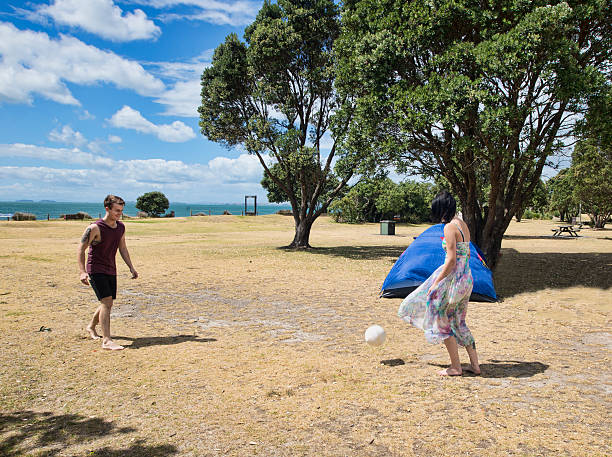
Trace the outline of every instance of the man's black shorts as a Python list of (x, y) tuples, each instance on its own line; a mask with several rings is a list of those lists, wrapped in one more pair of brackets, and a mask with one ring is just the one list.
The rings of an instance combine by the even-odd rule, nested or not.
[(91, 285), (96, 294), (98, 301), (106, 297), (112, 296), (113, 299), (116, 299), (117, 281), (117, 277), (114, 275), (110, 275), (99, 273), (94, 273), (89, 275)]

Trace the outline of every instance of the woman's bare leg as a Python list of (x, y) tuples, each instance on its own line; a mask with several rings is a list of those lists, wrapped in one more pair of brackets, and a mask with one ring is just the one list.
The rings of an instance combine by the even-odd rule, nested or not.
[(460, 361), (459, 357), (458, 348), (456, 340), (454, 336), (451, 336), (443, 340), (449, 355), (451, 363), (451, 366), (447, 369), (439, 371), (439, 374), (445, 376), (458, 376), (462, 374), (462, 370)]
[(471, 370), (469, 370), (475, 374), (480, 374), (481, 372), (479, 364), (477, 352), (475, 347), (475, 343), (471, 346), (466, 346), (466, 350), (468, 353), (470, 360)]

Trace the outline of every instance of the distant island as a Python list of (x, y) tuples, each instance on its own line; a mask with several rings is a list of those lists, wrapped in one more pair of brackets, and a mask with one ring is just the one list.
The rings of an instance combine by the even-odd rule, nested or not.
[(40, 203), (56, 203), (56, 201), (54, 200), (39, 200)]
[(26, 202), (31, 203), (35, 201), (33, 200), (23, 199), (21, 200), (16, 200), (16, 202)]

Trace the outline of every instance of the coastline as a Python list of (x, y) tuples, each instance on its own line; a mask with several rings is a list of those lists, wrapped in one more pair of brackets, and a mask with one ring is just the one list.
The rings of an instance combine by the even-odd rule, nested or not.
[[(78, 202), (32, 201), (0, 201), (0, 219), (5, 220), (10, 217), (16, 212), (21, 212), (34, 214), (37, 220), (58, 219), (64, 214), (75, 214), (79, 212), (85, 212), (94, 219), (101, 217), (105, 211), (102, 203)], [(233, 215), (242, 215), (246, 209), (244, 203), (206, 204), (179, 203), (171, 203), (166, 213), (174, 212), (175, 217), (186, 217), (200, 213), (207, 215), (220, 215), (227, 211)], [(280, 210), (292, 208), (286, 204), (257, 204), (257, 215), (273, 214)], [(137, 217), (138, 210), (135, 206), (135, 202), (126, 202), (124, 214), (129, 217)], [(251, 202), (247, 207), (247, 211), (253, 211), (253, 206)]]

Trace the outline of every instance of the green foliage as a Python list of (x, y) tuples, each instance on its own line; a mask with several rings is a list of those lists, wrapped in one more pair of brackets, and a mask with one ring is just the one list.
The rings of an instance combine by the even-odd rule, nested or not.
[(563, 169), (546, 183), (550, 193), (550, 210), (558, 212), (560, 220), (565, 221), (570, 221), (572, 216), (576, 215), (578, 211), (578, 202), (574, 193), (574, 186), (575, 182), (572, 169)]
[(607, 148), (602, 148), (593, 138), (579, 142), (576, 146), (572, 156), (571, 174), (574, 181), (573, 194), (575, 198), (582, 203), (583, 210), (588, 213), (596, 228), (603, 228), (612, 214), (612, 163), (607, 158), (612, 150), (611, 144), (606, 144)]
[(345, 159), (334, 175), (332, 164), (339, 151), (335, 140), (345, 132), (352, 116), (345, 110), (334, 124), (331, 151), (321, 145), (328, 141), (333, 119), (338, 109), (349, 97), (340, 100), (334, 87), (335, 75), (333, 45), (340, 31), (339, 12), (334, 0), (279, 0), (275, 3), (265, 0), (254, 22), (246, 28), (243, 43), (232, 33), (215, 51), (211, 66), (204, 70), (202, 77), (201, 106), (199, 107), (201, 132), (209, 139), (229, 147), (241, 145), (250, 153), (257, 155), (264, 169), (264, 185), (269, 192), (272, 201), (287, 201), (291, 204), (296, 224), (296, 233), (292, 247), (307, 247), (310, 228), (315, 219), (326, 210), (331, 202), (341, 191), (354, 172), (355, 166), (351, 159)]
[(603, 91), (610, 62), (612, 5), (599, 0), (573, 1), (468, 2), (452, 0), (381, 1), (373, 0), (346, 0), (343, 15), (343, 32), (337, 44), (339, 59), (339, 86), (342, 93), (355, 95), (354, 125), (344, 140), (348, 150), (365, 149), (372, 155), (371, 164), (395, 162), (398, 167), (432, 177), (444, 175), (459, 200), (474, 241), (480, 245), (493, 267), (496, 263), (503, 235), (512, 217), (524, 208), (539, 184), (542, 171), (549, 159), (564, 148), (563, 138), (571, 136), (574, 120), (586, 112), (588, 98)]
[(520, 221), (522, 217), (529, 219), (539, 219), (546, 218), (548, 209), (550, 205), (549, 198), (549, 192), (545, 183), (541, 179), (534, 190), (530, 199), (524, 201), (523, 206), (516, 214), (517, 221)]
[(382, 212), (377, 208), (376, 203), (378, 199), (385, 189), (396, 185), (388, 178), (382, 179), (366, 179), (359, 182), (350, 188), (348, 192), (340, 199), (333, 202), (330, 207), (330, 213), (333, 219), (337, 222), (355, 223), (368, 222), (376, 222), (382, 219)]
[(138, 197), (136, 203), (136, 208), (147, 213), (153, 217), (158, 217), (166, 211), (169, 207), (169, 202), (166, 196), (161, 192), (157, 191), (153, 191), (144, 194)]
[(35, 215), (31, 213), (21, 212), (16, 212), (11, 216), (12, 220), (17, 221), (37, 220)]
[(353, 223), (366, 222), (377, 222), (384, 219), (392, 219), (398, 216), (403, 222), (416, 223), (421, 223), (429, 220), (431, 203), (436, 193), (436, 187), (431, 184), (411, 181), (407, 181), (397, 184), (388, 178), (365, 180), (354, 185), (343, 198), (336, 201), (330, 206), (330, 212), (336, 221)]
[[(265, 174), (261, 182), (262, 187), (267, 190), (267, 197), (269, 202), (276, 203), (284, 203), (289, 201), (289, 197), (276, 183), (268, 174)], [(323, 205), (332, 195), (337, 196), (337, 192), (334, 194), (335, 189), (339, 186), (340, 182), (333, 173), (330, 173), (327, 180), (324, 184), (324, 188), (318, 199), (319, 206)], [(290, 182), (289, 185), (292, 193), (296, 196), (296, 200), (301, 203), (302, 197), (301, 186), (296, 182)], [(272, 174), (278, 177), (282, 180), (286, 180), (285, 172), (278, 163), (270, 167)], [(306, 189), (306, 195), (311, 195), (315, 192), (312, 186), (317, 184), (316, 176), (311, 177), (305, 181)], [(311, 167), (309, 173), (316, 174), (316, 167)], [(307, 172), (308, 170), (305, 166), (303, 171)], [(342, 190), (339, 195), (342, 195)]]

